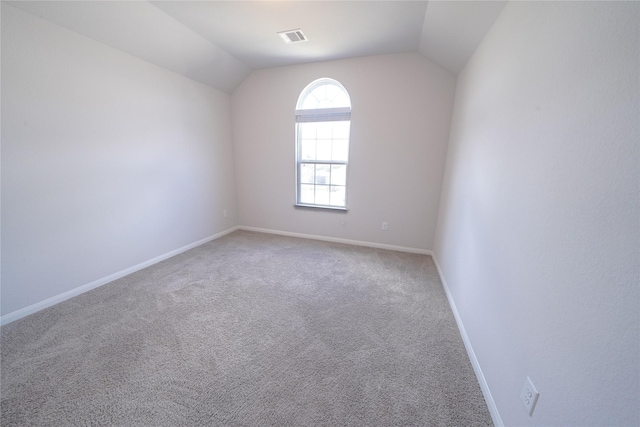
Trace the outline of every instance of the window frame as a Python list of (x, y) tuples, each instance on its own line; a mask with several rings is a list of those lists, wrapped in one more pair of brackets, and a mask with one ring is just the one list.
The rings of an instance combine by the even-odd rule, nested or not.
[[(351, 100), (348, 92), (340, 82), (330, 78), (321, 78), (312, 82), (304, 88), (299, 97), (296, 105), (295, 116), (295, 183), (296, 187), (295, 194), (295, 207), (314, 208), (342, 211), (347, 211), (349, 158), (351, 142)], [(334, 122), (337, 121), (349, 121), (349, 133), (347, 139), (347, 153), (346, 160), (303, 160), (301, 157), (301, 137), (300, 124), (307, 123)], [(345, 165), (345, 182), (344, 186), (345, 196), (344, 206), (329, 205), (313, 203), (301, 203), (301, 169), (303, 164), (326, 165)], [(327, 84), (331, 84), (338, 87), (347, 98), (349, 105), (348, 107), (306, 109), (300, 109), (306, 98), (317, 88)]]

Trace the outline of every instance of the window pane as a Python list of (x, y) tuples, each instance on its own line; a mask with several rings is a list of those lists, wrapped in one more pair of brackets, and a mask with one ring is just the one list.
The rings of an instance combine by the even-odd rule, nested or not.
[(333, 101), (342, 93), (343, 93), (341, 89), (335, 85), (331, 84), (332, 85), (326, 85), (326, 95), (327, 99), (331, 100), (333, 107)]
[(300, 187), (301, 191), (300, 196), (300, 202), (302, 203), (309, 204), (313, 204), (315, 203), (314, 198), (314, 185), (308, 185), (302, 184)]
[(316, 204), (325, 205), (329, 205), (330, 201), (330, 187), (327, 185), (317, 185), (316, 187), (315, 198), (315, 202)]
[(326, 184), (326, 185), (330, 184), (330, 166), (331, 165), (321, 164), (316, 165), (315, 183), (318, 184)]
[(348, 96), (343, 92), (341, 92), (337, 97), (333, 99), (333, 108), (344, 107), (350, 107), (350, 102)]
[(300, 146), (301, 151), (300, 156), (301, 160), (316, 160), (316, 140), (301, 140), (301, 148)]
[(317, 108), (318, 102), (318, 100), (311, 94), (309, 94), (304, 100), (301, 109), (313, 109)]
[(320, 94), (320, 91), (324, 89), (323, 88), (322, 86), (317, 86), (317, 87), (313, 89), (314, 90), (310, 92), (308, 96), (312, 96), (316, 98), (322, 99), (323, 97), (324, 96)]
[(317, 151), (316, 160), (331, 160), (331, 152), (332, 142), (329, 140), (318, 140), (317, 143)]
[(334, 140), (332, 144), (332, 160), (337, 161), (348, 161), (348, 139), (340, 139), (338, 140)]
[(319, 101), (326, 99), (326, 83), (315, 88), (309, 95), (314, 97)]
[(346, 165), (331, 165), (331, 185), (346, 185)]
[(332, 137), (333, 130), (334, 124), (337, 122), (318, 122), (316, 123), (317, 127), (317, 139), (331, 139)]
[(350, 135), (349, 136), (350, 128), (350, 121), (338, 121), (334, 122), (332, 139), (348, 139)]
[(301, 164), (300, 171), (300, 182), (304, 184), (313, 184), (314, 182), (315, 168), (313, 164)]
[(350, 105), (349, 99), (346, 93), (341, 88), (334, 84), (328, 83), (317, 87), (304, 99), (302, 107), (303, 109), (312, 108), (326, 108), (349, 107)]
[(331, 186), (330, 199), (330, 206), (346, 206), (345, 194), (346, 196), (345, 186)]
[(316, 139), (316, 123), (310, 122), (312, 123), (299, 123), (298, 126), (298, 130), (300, 139)]

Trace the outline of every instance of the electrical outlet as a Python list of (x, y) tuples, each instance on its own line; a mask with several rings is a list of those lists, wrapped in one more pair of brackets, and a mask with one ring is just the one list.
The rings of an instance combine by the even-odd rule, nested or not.
[(225, 210), (227, 209), (223, 210), (223, 217), (227, 217), (227, 210)]
[(386, 222), (382, 222), (382, 224), (381, 228), (383, 231), (387, 231), (388, 229), (388, 223)]
[(533, 412), (539, 396), (539, 394), (529, 377), (527, 377), (525, 384), (520, 396), (528, 411), (529, 416), (532, 416)]

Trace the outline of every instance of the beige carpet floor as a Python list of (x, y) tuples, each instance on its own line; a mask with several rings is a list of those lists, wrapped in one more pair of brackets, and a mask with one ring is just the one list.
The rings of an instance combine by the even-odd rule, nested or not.
[(431, 257), (420, 255), (241, 231), (236, 232), (7, 325), (1, 327), (1, 425), (219, 426), (491, 426), (491, 420)]

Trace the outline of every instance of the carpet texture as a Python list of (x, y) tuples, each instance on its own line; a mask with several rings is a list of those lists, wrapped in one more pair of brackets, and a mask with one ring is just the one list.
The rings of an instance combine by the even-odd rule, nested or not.
[(1, 425), (58, 425), (181, 426), (478, 426), (493, 425), (432, 260), (427, 256), (241, 231), (236, 232), (7, 325), (1, 327)]

